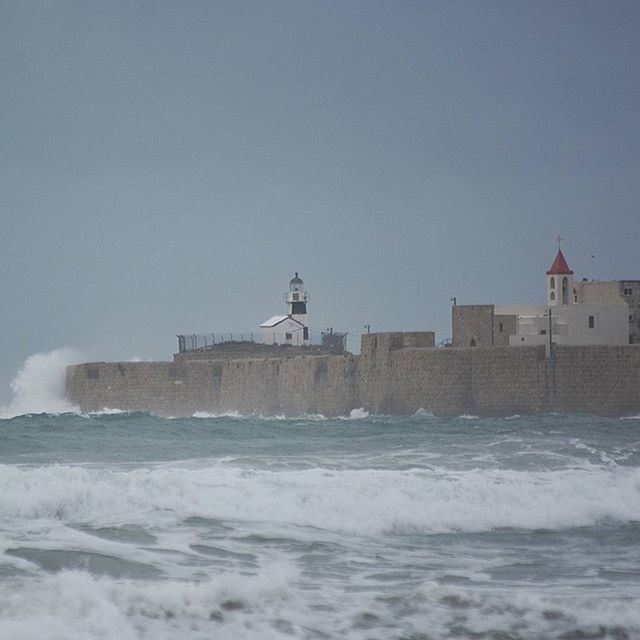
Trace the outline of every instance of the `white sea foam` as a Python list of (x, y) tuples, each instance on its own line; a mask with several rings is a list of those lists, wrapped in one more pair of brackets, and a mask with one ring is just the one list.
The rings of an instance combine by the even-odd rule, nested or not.
[(201, 411), (196, 411), (192, 417), (198, 419), (212, 419), (225, 417), (230, 418), (241, 418), (246, 417), (236, 411), (232, 411), (220, 413), (213, 413)]
[(10, 418), (20, 415), (42, 413), (58, 413), (79, 412), (78, 408), (69, 403), (65, 396), (65, 384), (66, 366), (80, 360), (81, 356), (77, 351), (71, 348), (66, 347), (43, 353), (37, 353), (29, 357), (11, 382), (12, 398), (8, 406), (0, 408), (0, 418)]
[(19, 587), (0, 593), (0, 637), (15, 640), (34, 640), (44, 637), (57, 640), (94, 640), (103, 639), (134, 640), (141, 637), (166, 639), (202, 637), (245, 638), (280, 638), (285, 635), (268, 624), (283, 614), (290, 615), (295, 612), (298, 598), (291, 584), (298, 574), (290, 565), (266, 566), (256, 575), (222, 575), (200, 583), (168, 581), (152, 584), (92, 577), (86, 573), (65, 571), (53, 576), (45, 576), (37, 582), (24, 582)]
[(309, 414), (302, 414), (295, 416), (277, 415), (247, 414), (243, 414), (237, 411), (230, 411), (218, 413), (200, 411), (193, 413), (192, 417), (198, 419), (216, 419), (220, 418), (251, 419), (256, 419), (268, 421), (302, 421), (321, 422), (329, 419), (324, 415), (315, 413)]
[(100, 409), (102, 410), (89, 412), (86, 414), (91, 416), (110, 415), (116, 415), (127, 414), (131, 412), (120, 409), (107, 407)]
[(342, 416), (338, 419), (354, 420), (358, 420), (367, 418), (370, 414), (362, 407), (351, 410), (349, 416)]
[(480, 470), (456, 471), (348, 469), (264, 470), (193, 462), (177, 467), (156, 466), (132, 470), (109, 470), (78, 466), (18, 467), (0, 466), (0, 512), (7, 521), (48, 519), (104, 526), (128, 522), (164, 526), (192, 516), (221, 519), (269, 522), (282, 525), (310, 526), (342, 533), (372, 535), (388, 532), (416, 532), (483, 531), (499, 528), (554, 529), (591, 525), (603, 520), (640, 521), (640, 470), (624, 467), (595, 467), (539, 472)]
[(170, 580), (155, 582), (95, 578), (84, 572), (64, 571), (54, 575), (44, 575), (37, 580), (25, 580), (0, 593), (0, 637), (15, 640), (89, 640), (153, 638), (159, 640), (218, 638), (222, 640), (240, 640), (324, 637), (362, 639), (373, 637), (450, 637), (453, 628), (457, 637), (588, 638), (637, 638), (640, 631), (640, 600), (635, 596), (614, 600), (597, 595), (561, 593), (533, 587), (507, 591), (495, 589), (485, 591), (428, 581), (387, 598), (372, 590), (341, 589), (336, 584), (309, 590), (300, 588), (301, 574), (288, 563), (269, 564), (252, 575), (220, 574), (199, 582)]

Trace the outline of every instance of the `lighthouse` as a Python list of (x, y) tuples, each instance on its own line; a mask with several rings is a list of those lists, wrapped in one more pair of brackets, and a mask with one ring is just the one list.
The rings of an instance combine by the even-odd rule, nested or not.
[(285, 293), (285, 301), (288, 307), (288, 315), (298, 321), (306, 327), (308, 327), (307, 312), (308, 292), (304, 290), (304, 284), (302, 280), (299, 276), (298, 272), (295, 272), (294, 278), (290, 280), (289, 287), (289, 291)]
[(304, 284), (297, 271), (290, 281), (288, 290), (284, 295), (284, 300), (287, 306), (287, 315), (274, 316), (260, 325), (263, 336), (264, 344), (287, 344), (303, 346), (309, 344), (309, 334), (307, 310), (307, 305), (309, 298), (308, 292), (304, 290)]

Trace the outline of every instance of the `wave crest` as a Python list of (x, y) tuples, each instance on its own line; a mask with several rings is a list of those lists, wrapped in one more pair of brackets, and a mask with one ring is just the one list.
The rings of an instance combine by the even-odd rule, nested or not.
[(169, 468), (160, 465), (134, 470), (108, 470), (77, 466), (23, 467), (0, 466), (0, 484), (7, 488), (0, 496), (0, 510), (8, 519), (51, 519), (107, 525), (115, 521), (162, 525), (165, 520), (176, 522), (192, 516), (230, 520), (267, 521), (283, 525), (306, 526), (354, 534), (475, 532), (503, 528), (526, 529), (558, 529), (592, 525), (607, 520), (625, 522), (640, 521), (640, 469), (596, 467), (545, 472), (478, 470), (460, 471), (413, 469), (401, 470), (339, 470), (322, 468), (277, 471), (208, 464)]
[(63, 347), (49, 352), (37, 353), (28, 357), (10, 384), (12, 392), (12, 398), (8, 406), (0, 407), (0, 418), (7, 419), (22, 415), (48, 413), (52, 414), (69, 413), (79, 413), (79, 408), (71, 404), (65, 397), (66, 366), (78, 362), (81, 358), (79, 353), (70, 347)]

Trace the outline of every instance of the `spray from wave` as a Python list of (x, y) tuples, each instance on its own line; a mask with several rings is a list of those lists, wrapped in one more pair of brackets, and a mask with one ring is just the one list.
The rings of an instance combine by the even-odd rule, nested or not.
[(66, 366), (82, 359), (80, 354), (75, 349), (64, 347), (48, 352), (34, 354), (28, 357), (10, 384), (12, 394), (12, 398), (9, 404), (0, 408), (0, 418), (5, 419), (27, 414), (79, 412), (78, 408), (71, 404), (65, 397), (65, 384)]

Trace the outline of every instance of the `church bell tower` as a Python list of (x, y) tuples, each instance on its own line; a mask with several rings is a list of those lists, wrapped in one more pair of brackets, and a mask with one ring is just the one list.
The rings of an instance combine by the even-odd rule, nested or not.
[(559, 235), (556, 240), (558, 244), (558, 251), (553, 263), (546, 273), (547, 279), (547, 303), (549, 306), (566, 305), (574, 303), (574, 273), (569, 267), (565, 259), (560, 246), (562, 239)]

